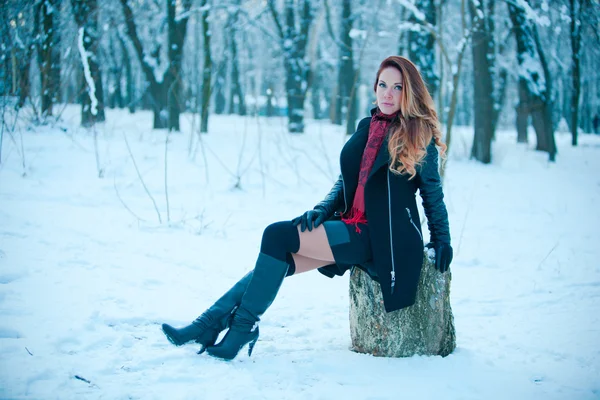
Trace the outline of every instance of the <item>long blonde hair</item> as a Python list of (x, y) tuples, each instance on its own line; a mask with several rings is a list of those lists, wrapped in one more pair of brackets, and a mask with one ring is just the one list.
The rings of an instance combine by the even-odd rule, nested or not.
[(441, 134), (438, 119), (433, 100), (427, 89), (420, 73), (414, 64), (406, 58), (399, 56), (390, 56), (381, 62), (374, 85), (374, 91), (376, 92), (380, 74), (386, 67), (393, 67), (401, 72), (402, 80), (402, 89), (400, 97), (400, 112), (396, 120), (392, 122), (388, 148), (391, 159), (389, 169), (396, 174), (409, 174), (411, 180), (416, 174), (416, 167), (421, 163), (425, 156), (427, 147), (433, 137), (436, 145), (440, 147), (442, 157), (446, 153), (447, 146), (441, 141)]

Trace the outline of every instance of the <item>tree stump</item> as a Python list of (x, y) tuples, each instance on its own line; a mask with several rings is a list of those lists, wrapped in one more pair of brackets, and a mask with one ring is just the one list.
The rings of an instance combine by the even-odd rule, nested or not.
[(453, 316), (449, 299), (451, 275), (450, 271), (442, 274), (435, 269), (432, 250), (430, 259), (426, 249), (415, 304), (407, 308), (388, 313), (384, 309), (380, 285), (359, 268), (353, 266), (350, 278), (350, 327), (353, 351), (384, 357), (409, 357), (415, 355), (440, 355), (444, 357), (450, 354), (456, 347), (456, 340)]

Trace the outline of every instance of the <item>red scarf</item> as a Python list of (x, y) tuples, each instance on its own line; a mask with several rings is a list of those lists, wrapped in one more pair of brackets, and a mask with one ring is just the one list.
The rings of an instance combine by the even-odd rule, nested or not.
[(370, 123), (368, 138), (363, 154), (360, 166), (360, 170), (358, 180), (358, 184), (351, 209), (346, 213), (342, 215), (342, 221), (348, 224), (354, 224), (358, 233), (362, 232), (358, 226), (359, 223), (367, 224), (365, 209), (365, 204), (364, 191), (367, 180), (388, 130), (391, 123), (397, 116), (399, 112), (389, 115), (383, 114), (378, 108), (377, 111), (373, 116)]

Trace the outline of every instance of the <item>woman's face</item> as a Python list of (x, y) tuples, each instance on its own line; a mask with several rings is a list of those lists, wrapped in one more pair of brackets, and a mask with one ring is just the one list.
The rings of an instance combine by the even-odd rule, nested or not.
[(386, 67), (380, 74), (377, 84), (376, 96), (377, 98), (377, 105), (383, 113), (388, 115), (393, 114), (400, 109), (400, 99), (402, 88), (402, 76), (400, 71), (393, 67)]

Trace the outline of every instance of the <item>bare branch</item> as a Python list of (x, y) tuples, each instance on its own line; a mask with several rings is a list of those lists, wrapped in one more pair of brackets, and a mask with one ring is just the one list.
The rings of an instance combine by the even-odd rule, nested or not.
[(134, 157), (127, 139), (125, 134), (126, 133), (122, 132), (123, 137), (125, 141), (126, 145), (127, 148), (137, 174), (144, 189), (148, 196), (151, 200), (153, 204), (158, 217), (159, 223), (162, 224), (162, 219), (156, 203), (153, 197), (149, 191), (141, 175)]
[(272, 15), (274, 21), (278, 30), (279, 35), (282, 40), (285, 37), (283, 29), (279, 21), (279, 17), (277, 11), (275, 7), (274, 0), (268, 0), (267, 4)]

